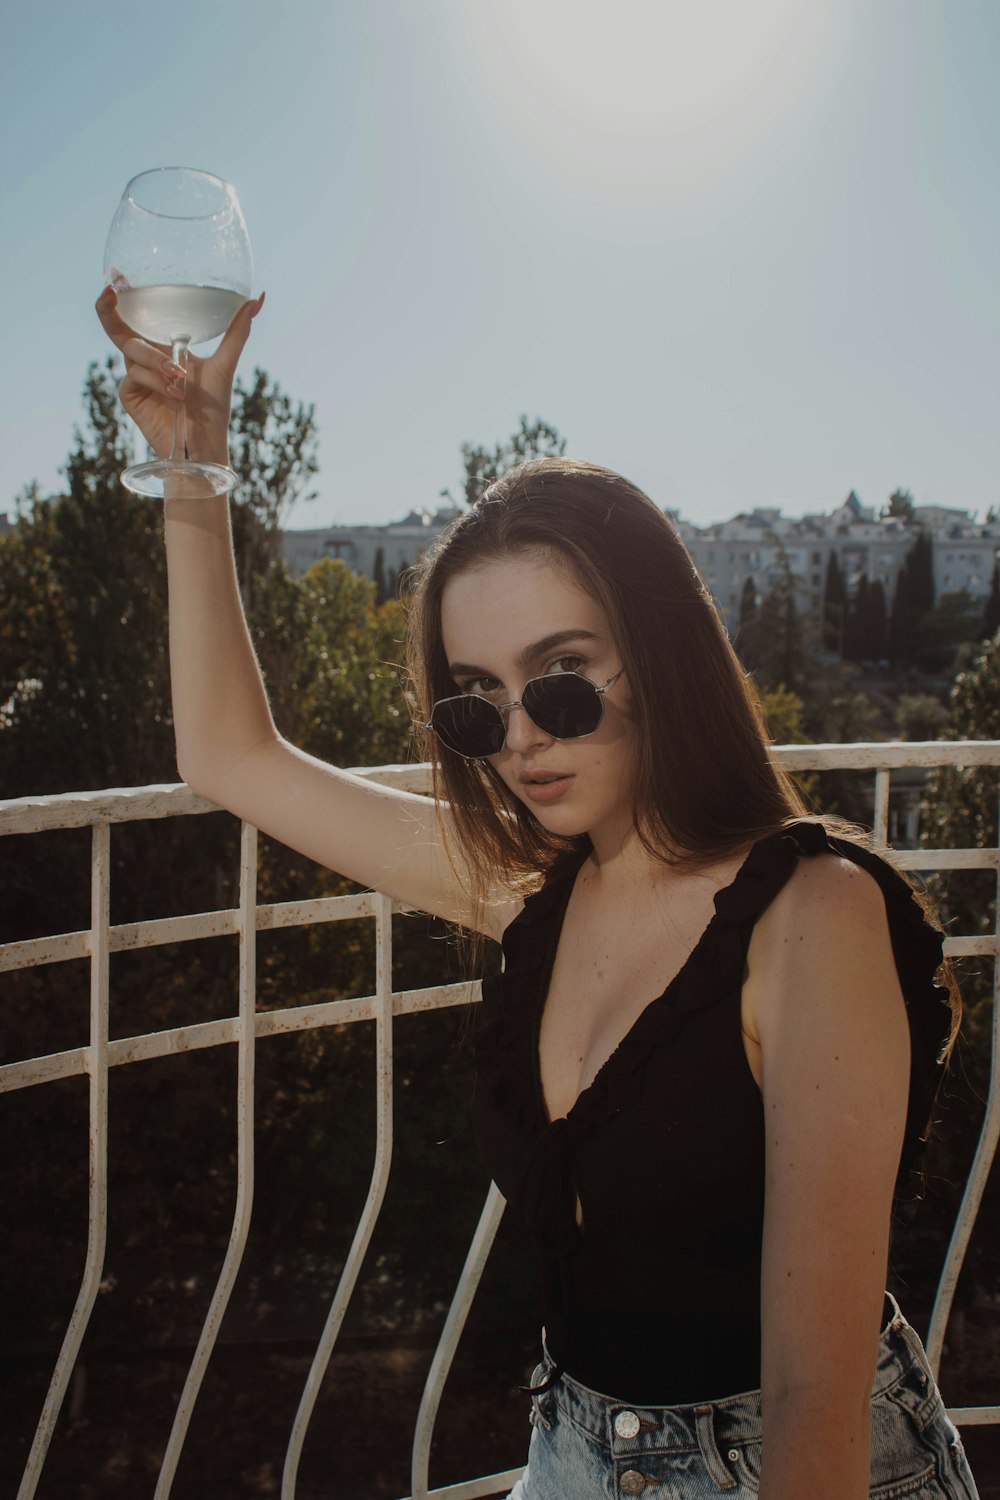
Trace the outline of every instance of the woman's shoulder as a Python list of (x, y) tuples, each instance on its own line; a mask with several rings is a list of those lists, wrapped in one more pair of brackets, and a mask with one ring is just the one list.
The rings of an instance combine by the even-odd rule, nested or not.
[(857, 931), (859, 924), (884, 930), (888, 924), (883, 885), (875, 874), (874, 862), (882, 863), (890, 878), (903, 879), (879, 856), (859, 846), (848, 847), (840, 840), (817, 852), (815, 857), (797, 857), (786, 879), (760, 918), (762, 928), (786, 929), (790, 924), (800, 928), (804, 923), (817, 933), (836, 936), (845, 930)]
[(894, 966), (908, 1003), (933, 991), (936, 1013), (941, 993), (932, 982), (942, 958), (943, 934), (931, 922), (912, 885), (892, 861), (892, 855), (816, 822), (796, 824), (775, 837), (782, 856), (770, 862), (772, 877), (755, 920), (749, 958), (754, 990), (760, 997), (784, 987), (789, 975), (819, 983), (835, 971), (846, 984), (852, 975), (866, 988), (873, 973), (885, 974), (887, 961)]

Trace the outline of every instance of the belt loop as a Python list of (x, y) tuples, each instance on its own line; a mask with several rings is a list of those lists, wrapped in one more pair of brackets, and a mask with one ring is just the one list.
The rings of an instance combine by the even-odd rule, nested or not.
[(561, 1364), (556, 1364), (547, 1378), (537, 1385), (519, 1385), (517, 1388), (519, 1392), (533, 1397), (548, 1392), (561, 1378), (564, 1372)]
[(713, 1418), (714, 1412), (711, 1404), (695, 1406), (696, 1430), (699, 1447), (709, 1473), (718, 1487), (723, 1490), (730, 1490), (738, 1487), (738, 1482), (725, 1466), (716, 1443)]

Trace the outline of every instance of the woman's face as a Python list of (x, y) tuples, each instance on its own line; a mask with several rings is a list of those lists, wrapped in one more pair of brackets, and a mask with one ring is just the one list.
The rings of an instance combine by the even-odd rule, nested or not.
[[(519, 699), (530, 678), (574, 670), (601, 687), (622, 668), (622, 661), (603, 608), (577, 584), (568, 566), (552, 562), (543, 551), (533, 551), (484, 562), (451, 578), (442, 591), (442, 631), (444, 648), (457, 691), (478, 693), (498, 704)], [(603, 696), (604, 714), (595, 732), (583, 738), (560, 740), (538, 728), (521, 707), (507, 710), (507, 736), (503, 750), (488, 759), (513, 794), (551, 831), (566, 835), (589, 833), (599, 854), (603, 844), (611, 853), (632, 828), (631, 803), (634, 739), (627, 680), (622, 676)]]

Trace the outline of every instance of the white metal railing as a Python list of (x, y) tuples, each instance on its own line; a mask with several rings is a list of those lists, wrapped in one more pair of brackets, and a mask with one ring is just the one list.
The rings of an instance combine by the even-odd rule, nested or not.
[[(374, 1019), (377, 1065), (376, 1154), (369, 1194), (329, 1310), (290, 1436), (283, 1474), (282, 1500), (293, 1500), (305, 1432), (382, 1205), (392, 1154), (392, 1041), (394, 1016), (473, 1002), (479, 998), (479, 984), (463, 983), (392, 993), (391, 915), (400, 908), (381, 892), (261, 905), (256, 901), (257, 833), (242, 824), (239, 905), (234, 909), (111, 926), (110, 919), (110, 837), (113, 824), (217, 811), (183, 785), (171, 785), (0, 801), (0, 836), (76, 827), (92, 829), (90, 929), (0, 946), (0, 971), (86, 957), (90, 960), (90, 1034), (88, 1046), (0, 1066), (0, 1093), (87, 1073), (90, 1087), (90, 1182), (88, 1248), (82, 1282), (47, 1394), (17, 1498), (32, 1500), (102, 1277), (107, 1227), (108, 1076), (110, 1067), (229, 1043), (237, 1046), (238, 1191), (230, 1242), (174, 1419), (154, 1498), (168, 1500), (192, 1412), (245, 1249), (252, 1210), (254, 1161), (253, 1102), (256, 1041), (274, 1034)], [(115, 952), (232, 934), (240, 938), (238, 1013), (230, 1018), (108, 1041), (110, 955)], [(376, 933), (375, 994), (257, 1014), (255, 1006), (255, 938), (258, 931), (360, 918), (372, 918)], [(410, 1500), (473, 1500), (507, 1491), (523, 1471), (518, 1468), (429, 1491), (428, 1467), (432, 1430), (444, 1385), (503, 1211), (503, 1200), (494, 1186), (487, 1199), (428, 1373), (414, 1435)], [(1000, 1135), (1000, 1009), (998, 997), (1000, 926), (987, 935), (945, 938), (948, 957), (980, 955), (994, 959), (993, 1027), (990, 1083), (983, 1124), (936, 1294), (927, 1342), (928, 1357), (937, 1374), (955, 1289)], [(908, 766), (1000, 766), (1000, 741), (775, 746), (773, 757), (789, 771), (866, 770), (874, 773), (874, 833), (877, 844), (886, 845), (891, 770)], [(898, 861), (909, 870), (993, 869), (1000, 894), (1000, 846), (983, 849), (897, 850)], [(356, 774), (425, 794), (430, 783), (427, 766), (364, 768)], [(1000, 1405), (949, 1409), (955, 1423), (968, 1425), (1000, 1422)]]

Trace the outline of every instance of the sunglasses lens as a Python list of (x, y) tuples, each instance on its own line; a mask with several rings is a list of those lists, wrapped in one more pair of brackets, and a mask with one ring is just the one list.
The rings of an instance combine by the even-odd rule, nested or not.
[(440, 701), (434, 707), (430, 725), (440, 740), (452, 750), (467, 758), (479, 758), (499, 753), (503, 747), (505, 736), (505, 726), (498, 709), (483, 699), (472, 695), (465, 695)]
[(564, 673), (534, 679), (526, 685), (523, 698), (523, 706), (535, 724), (546, 733), (558, 739), (571, 739), (592, 733), (600, 722), (602, 714), (602, 700), (590, 681), (574, 673)]

